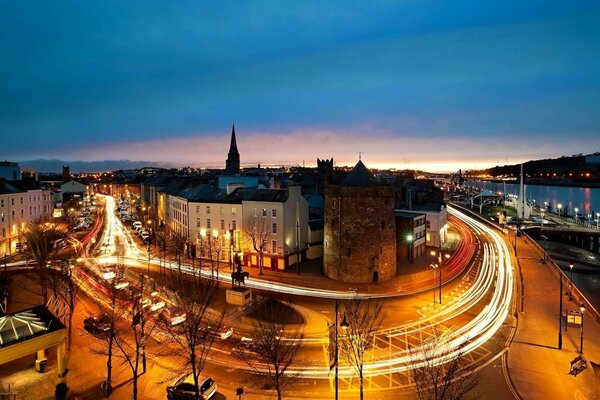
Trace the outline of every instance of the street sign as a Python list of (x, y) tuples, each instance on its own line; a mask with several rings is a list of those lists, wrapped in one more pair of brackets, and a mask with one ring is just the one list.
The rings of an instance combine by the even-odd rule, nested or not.
[(582, 316), (580, 312), (576, 311), (568, 311), (567, 314), (567, 324), (573, 325), (580, 326), (582, 322)]

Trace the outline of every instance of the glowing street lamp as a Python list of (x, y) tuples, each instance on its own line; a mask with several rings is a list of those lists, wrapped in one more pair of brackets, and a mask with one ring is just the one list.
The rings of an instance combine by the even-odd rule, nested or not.
[(345, 333), (346, 329), (347, 330), (350, 325), (347, 321), (345, 312), (342, 322), (338, 326), (339, 308), (339, 304), (336, 299), (335, 312), (335, 399), (338, 400), (338, 370), (339, 354), (338, 331), (339, 327), (341, 327)]
[(572, 295), (573, 277), (573, 270), (574, 266), (573, 264), (569, 264), (570, 272), (570, 279), (569, 296), (570, 301), (572, 299)]
[(557, 203), (558, 214), (559, 219), (561, 215), (562, 204), (560, 203), (558, 205)]

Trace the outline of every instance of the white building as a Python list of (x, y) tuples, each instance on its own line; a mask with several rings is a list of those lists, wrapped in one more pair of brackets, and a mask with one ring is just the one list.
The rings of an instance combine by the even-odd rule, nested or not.
[(0, 256), (9, 255), (14, 254), (18, 249), (18, 243), (22, 243), (23, 232), (26, 228), (28, 224), (51, 218), (53, 209), (50, 191), (35, 188), (30, 190), (20, 185), (16, 182), (12, 183), (0, 182)]
[(72, 195), (79, 195), (83, 196), (87, 191), (87, 186), (77, 181), (71, 180), (72, 181), (65, 182), (61, 184), (61, 196), (63, 203)]
[(404, 212), (425, 214), (426, 218), (425, 232), (426, 246), (439, 248), (447, 239), (448, 226), (447, 221), (447, 210), (445, 205), (433, 205), (429, 206), (418, 206), (411, 209), (397, 209), (396, 212)]
[(219, 259), (232, 261), (234, 252), (242, 256), (244, 265), (251, 266), (258, 266), (258, 253), (254, 248), (248, 232), (259, 227), (263, 230), (263, 267), (275, 270), (285, 270), (296, 262), (296, 248), (300, 249), (301, 259), (305, 259), (308, 240), (308, 203), (301, 195), (300, 186), (292, 186), (286, 190), (247, 188), (239, 188), (229, 192), (209, 185), (191, 183), (163, 190), (161, 194), (166, 197), (167, 206), (164, 211), (165, 223), (175, 232), (186, 234), (189, 244), (195, 244), (197, 257), (208, 257), (207, 250), (219, 247)]

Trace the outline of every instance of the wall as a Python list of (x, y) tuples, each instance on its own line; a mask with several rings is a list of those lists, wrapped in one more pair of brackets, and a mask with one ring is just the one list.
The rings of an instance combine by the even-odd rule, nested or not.
[(329, 278), (354, 283), (364, 283), (373, 282), (377, 271), (377, 281), (384, 281), (396, 277), (396, 235), (394, 211), (394, 192), (389, 186), (365, 187), (344, 187), (336, 185), (330, 185), (325, 188), (324, 272)]

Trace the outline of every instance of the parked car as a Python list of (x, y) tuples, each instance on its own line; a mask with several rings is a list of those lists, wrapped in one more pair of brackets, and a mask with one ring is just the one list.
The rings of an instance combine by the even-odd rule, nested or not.
[(87, 317), (84, 321), (84, 328), (89, 332), (93, 334), (99, 334), (107, 332), (110, 330), (110, 317), (106, 314), (100, 314), (102, 315), (91, 316)]
[(170, 326), (175, 326), (182, 323), (186, 320), (187, 316), (184, 310), (174, 306), (163, 309), (159, 315), (159, 320)]
[(198, 378), (200, 396), (196, 398), (196, 392), (194, 382), (194, 378), (192, 374), (183, 376), (179, 379), (171, 386), (167, 386), (167, 398), (170, 400), (187, 399), (208, 400), (217, 392), (217, 384), (212, 378), (201, 375)]

